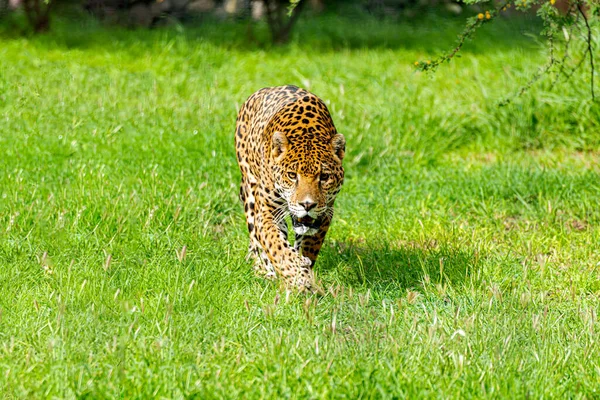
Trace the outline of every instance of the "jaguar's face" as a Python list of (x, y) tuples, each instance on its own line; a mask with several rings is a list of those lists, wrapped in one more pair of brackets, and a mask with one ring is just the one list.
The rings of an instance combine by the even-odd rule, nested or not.
[(299, 234), (306, 234), (318, 220), (322, 216), (332, 207), (336, 196), (340, 191), (344, 177), (344, 171), (342, 165), (345, 148), (345, 140), (342, 134), (336, 134), (329, 142), (315, 141), (308, 143), (301, 141), (297, 143), (290, 141), (282, 132), (276, 132), (273, 137), (274, 175), (275, 187), (278, 192), (286, 201), (289, 212), (294, 222), (294, 228)]

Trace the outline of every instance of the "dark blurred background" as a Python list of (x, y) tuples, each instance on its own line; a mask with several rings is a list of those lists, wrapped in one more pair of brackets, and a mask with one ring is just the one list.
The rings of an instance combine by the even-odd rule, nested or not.
[[(453, 0), (302, 0), (294, 3), (293, 8), (288, 0), (0, 0), (0, 24), (5, 32), (9, 31), (16, 34), (46, 32), (51, 30), (55, 19), (68, 19), (72, 22), (82, 18), (93, 18), (107, 26), (118, 26), (132, 28), (152, 28), (177, 25), (196, 25), (208, 20), (235, 20), (248, 22), (248, 38), (253, 39), (252, 23), (262, 21), (268, 26), (269, 36), (268, 42), (283, 43), (288, 42), (293, 32), (296, 21), (301, 17), (306, 18), (324, 14), (340, 14), (346, 16), (368, 15), (377, 18), (402, 21), (412, 19), (426, 13), (434, 12), (447, 16), (472, 15), (486, 8), (477, 4), (469, 5)], [(563, 7), (566, 2), (557, 1), (557, 7)]]

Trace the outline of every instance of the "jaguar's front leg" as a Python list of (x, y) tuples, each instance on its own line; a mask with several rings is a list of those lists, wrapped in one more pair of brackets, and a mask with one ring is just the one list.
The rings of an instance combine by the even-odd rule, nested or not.
[(311, 266), (311, 260), (307, 257), (303, 256), (288, 243), (287, 236), (287, 231), (283, 229), (281, 222), (276, 211), (278, 208), (277, 204), (264, 202), (256, 205), (261, 210), (256, 214), (262, 228), (257, 234), (263, 250), (265, 252), (278, 275), (282, 277), (287, 285), (293, 286), (297, 288), (301, 291), (309, 291), (313, 292), (318, 290), (314, 282)]
[(269, 259), (262, 249), (261, 243), (258, 239), (257, 230), (259, 229), (256, 223), (257, 214), (256, 203), (256, 192), (257, 186), (256, 179), (248, 173), (242, 172), (242, 182), (240, 188), (240, 198), (244, 205), (244, 209), (250, 240), (248, 249), (247, 260), (253, 259), (254, 269), (257, 275), (265, 277), (267, 279), (274, 279), (276, 275), (275, 271)]
[[(275, 279), (277, 275), (275, 269), (272, 264), (266, 251), (264, 251), (261, 247), (259, 251), (260, 255), (261, 264), (264, 270), (268, 271), (261, 275), (265, 278), (270, 280)], [(288, 234), (287, 229), (287, 225), (284, 217), (287, 210), (281, 210), (275, 214), (275, 219), (276, 225), (285, 240), (287, 241)]]

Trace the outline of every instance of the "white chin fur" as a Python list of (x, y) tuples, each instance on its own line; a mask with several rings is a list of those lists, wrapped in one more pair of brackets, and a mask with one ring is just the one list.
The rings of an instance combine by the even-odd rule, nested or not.
[(308, 236), (314, 235), (317, 231), (316, 229), (305, 226), (303, 225), (299, 225), (301, 226), (297, 226), (293, 227), (295, 234), (299, 235)]
[(301, 225), (293, 227), (295, 234), (299, 235), (303, 235), (311, 229), (307, 226)]

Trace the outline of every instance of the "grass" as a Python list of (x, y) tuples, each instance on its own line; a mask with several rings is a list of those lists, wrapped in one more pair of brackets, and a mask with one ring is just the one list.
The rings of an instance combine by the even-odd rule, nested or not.
[[(461, 20), (430, 16), (404, 23), (368, 19), (354, 20), (325, 16), (301, 24), (292, 45), (276, 49), (244, 42), (244, 24), (207, 22), (198, 28), (178, 27), (148, 32), (107, 29), (87, 20), (80, 24), (59, 19), (51, 35), (23, 39), (4, 30), (0, 56), (0, 393), (7, 398), (93, 397), (301, 398), (528, 397), (595, 398), (599, 397), (598, 298), (600, 291), (600, 181), (599, 177), (600, 107), (590, 102), (583, 72), (551, 92), (544, 82), (506, 108), (496, 107), (499, 100), (518, 89), (546, 58), (536, 41), (520, 31), (537, 32), (528, 19), (503, 20), (485, 29), (460, 57), (431, 76), (413, 72), (411, 64), (445, 50), (461, 27)], [(315, 271), (327, 290), (325, 297), (300, 296), (254, 276), (244, 257), (248, 239), (237, 194), (239, 177), (234, 155), (233, 132), (237, 108), (257, 88), (289, 83), (309, 88), (328, 102), (339, 131), (347, 136), (346, 183), (336, 205), (338, 212)]]

